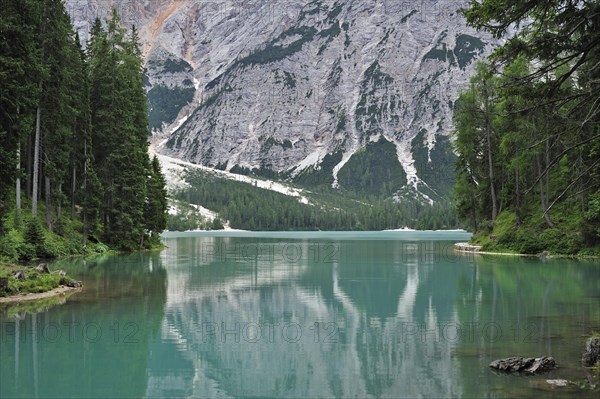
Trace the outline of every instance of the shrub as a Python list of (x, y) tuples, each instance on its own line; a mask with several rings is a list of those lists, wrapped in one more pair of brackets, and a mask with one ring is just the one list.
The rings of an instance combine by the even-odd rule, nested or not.
[(224, 226), (220, 218), (216, 217), (217, 218), (214, 218), (210, 226), (211, 230), (223, 230), (224, 228)]
[(45, 253), (45, 241), (44, 232), (42, 226), (37, 218), (32, 218), (29, 222), (25, 231), (24, 236), (25, 242), (33, 247), (35, 252), (33, 257), (42, 257)]
[(0, 258), (8, 262), (16, 262), (19, 258), (19, 248), (23, 243), (23, 239), (20, 233), (16, 230), (10, 229), (5, 235), (0, 237)]

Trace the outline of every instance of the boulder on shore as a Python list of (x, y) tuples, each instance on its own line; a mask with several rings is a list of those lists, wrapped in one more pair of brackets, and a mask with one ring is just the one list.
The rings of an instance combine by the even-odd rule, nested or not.
[(20, 270), (13, 273), (13, 277), (17, 280), (21, 280), (22, 281), (26, 280), (26, 276), (24, 272)]
[(490, 367), (496, 370), (508, 373), (530, 373), (532, 374), (550, 371), (556, 367), (555, 360), (551, 357), (544, 356), (539, 358), (534, 358), (512, 357), (493, 361), (489, 366)]
[(585, 367), (593, 367), (600, 364), (600, 337), (595, 337), (587, 339), (585, 351), (582, 357), (582, 362)]
[(50, 274), (50, 272), (49, 267), (47, 263), (43, 263), (34, 268), (36, 269), (35, 270), (41, 273), (46, 274)]

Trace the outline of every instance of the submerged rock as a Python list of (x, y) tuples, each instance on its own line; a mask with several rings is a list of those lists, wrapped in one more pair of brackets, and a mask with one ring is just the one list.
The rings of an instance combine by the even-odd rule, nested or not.
[(552, 386), (561, 387), (565, 387), (569, 384), (568, 380), (562, 379), (550, 379), (545, 381), (549, 384)]
[(545, 357), (535, 358), (512, 357), (493, 361), (489, 366), (490, 367), (496, 370), (511, 373), (532, 373), (532, 374), (549, 371), (555, 368), (556, 366), (555, 360), (551, 357)]
[(549, 379), (545, 380), (541, 379), (534, 379), (528, 382), (529, 387), (539, 391), (548, 392), (555, 392), (559, 390), (564, 393), (574, 393), (579, 391), (577, 384), (576, 384), (564, 379)]
[(585, 351), (582, 357), (582, 361), (584, 366), (589, 367), (593, 367), (600, 364), (600, 337), (594, 337), (587, 340)]

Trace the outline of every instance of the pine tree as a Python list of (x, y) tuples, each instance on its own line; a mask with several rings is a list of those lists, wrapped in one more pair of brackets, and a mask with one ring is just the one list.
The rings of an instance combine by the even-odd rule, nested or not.
[(149, 172), (149, 177), (147, 184), (147, 194), (144, 218), (146, 222), (146, 228), (151, 235), (151, 239), (156, 240), (159, 233), (163, 231), (167, 225), (167, 215), (168, 205), (166, 187), (166, 181), (162, 172), (158, 158), (154, 155)]
[[(152, 175), (148, 153), (148, 136), (147, 103), (143, 85), (143, 61), (135, 28), (127, 38), (117, 13), (114, 9), (111, 18), (107, 23), (107, 30), (103, 31), (97, 20), (92, 31), (90, 46), (92, 121), (92, 144), (97, 173), (103, 188), (101, 215), (105, 241), (127, 249), (131, 249), (143, 246), (148, 223), (144, 221), (145, 199), (159, 194), (146, 192), (152, 189)], [(163, 230), (165, 225), (155, 222), (150, 223), (154, 235)]]
[[(600, 152), (598, 90), (600, 57), (596, 14), (600, 8), (595, 2), (581, 2), (567, 3), (548, 0), (537, 2), (520, 2), (513, 0), (472, 2), (464, 12), (470, 24), (500, 36), (516, 23), (521, 29), (490, 57), (484, 84), (475, 85), (476, 89), (461, 95), (455, 115), (459, 174), (455, 189), (459, 217), (488, 232), (493, 228), (501, 248), (530, 253), (546, 250), (563, 253), (575, 253), (585, 247), (595, 246), (600, 240), (596, 225), (596, 212), (600, 181)], [(498, 226), (489, 210), (493, 201), (489, 193), (490, 183), (496, 187), (498, 214), (502, 214), (502, 222)], [(493, 109), (492, 134), (487, 144), (482, 138), (487, 130), (487, 121), (476, 116), (486, 109)], [(484, 156), (487, 152), (492, 155), (493, 174), (484, 172)], [(483, 87), (490, 83), (494, 94), (486, 107)]]
[(15, 185), (15, 181), (17, 174), (17, 152), (30, 127), (26, 124), (31, 120), (24, 116), (35, 103), (38, 93), (36, 85), (32, 80), (41, 74), (41, 68), (37, 43), (36, 27), (39, 23), (39, 10), (38, 3), (33, 0), (7, 0), (2, 3), (2, 10), (0, 14), (0, 81), (2, 82), (0, 92), (0, 236), (4, 230), (3, 220), (10, 206), (12, 189)]

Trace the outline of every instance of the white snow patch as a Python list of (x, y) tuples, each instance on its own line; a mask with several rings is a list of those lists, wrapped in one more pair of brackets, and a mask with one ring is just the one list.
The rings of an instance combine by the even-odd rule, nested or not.
[(436, 135), (432, 133), (430, 134), (428, 134), (427, 141), (426, 146), (427, 144), (428, 152), (428, 162), (431, 163), (431, 152), (433, 149), (436, 143)]
[(407, 185), (411, 186), (417, 192), (418, 183), (420, 179), (418, 177), (416, 168), (414, 165), (414, 161), (411, 150), (408, 145), (408, 143), (399, 143), (395, 142), (399, 162), (400, 162), (406, 174), (407, 178)]
[(357, 147), (343, 154), (342, 160), (333, 168), (333, 172), (334, 182), (333, 181), (332, 186), (333, 188), (337, 188), (339, 187), (338, 178), (338, 174), (339, 172), (354, 154), (360, 147)]
[[(190, 116), (190, 114), (187, 114), (178, 121), (176, 123), (172, 128), (170, 131), (169, 135), (171, 135), (177, 131), (188, 119)], [(165, 144), (168, 139), (168, 138), (164, 140), (159, 144), (159, 147)]]
[(320, 147), (308, 155), (301, 161), (297, 164), (295, 169), (291, 176), (295, 176), (294, 177), (307, 168), (313, 166), (318, 165), (322, 158), (327, 155), (327, 150), (321, 147)]
[(199, 205), (192, 204), (188, 204), (192, 207), (195, 208), (197, 212), (201, 214), (202, 217), (208, 220), (212, 221), (218, 217), (217, 213), (207, 208), (203, 207)]
[(374, 143), (378, 142), (381, 137), (381, 134), (376, 134), (378, 135), (371, 136), (369, 139), (370, 142)]
[(399, 232), (412, 231), (416, 231), (416, 230), (411, 228), (405, 227), (397, 229), (387, 229), (382, 231), (391, 232)]

